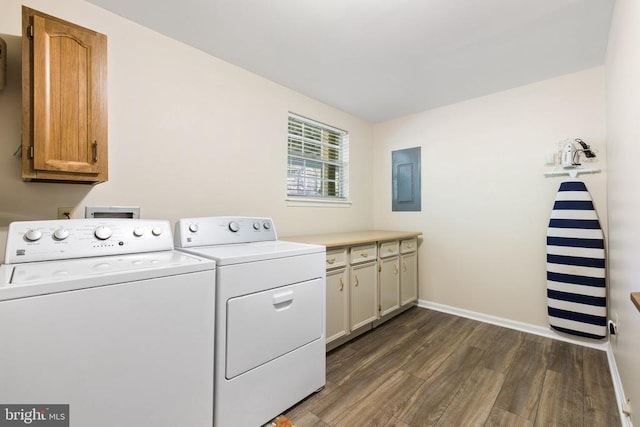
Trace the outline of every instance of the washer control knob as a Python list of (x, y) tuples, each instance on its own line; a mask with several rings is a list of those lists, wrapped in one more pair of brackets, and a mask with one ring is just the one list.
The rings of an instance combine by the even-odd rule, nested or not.
[(239, 231), (240, 227), (238, 223), (235, 221), (231, 221), (228, 225), (229, 230), (234, 233)]
[(271, 229), (271, 223), (269, 221), (265, 221), (263, 224), (264, 229), (267, 230)]
[(160, 236), (162, 233), (162, 229), (159, 227), (153, 227), (151, 231), (152, 235), (158, 237), (156, 236)]
[(58, 241), (64, 240), (69, 237), (69, 232), (67, 229), (63, 228), (58, 228), (60, 229), (55, 230), (53, 234), (53, 238), (56, 240), (60, 240)]
[(38, 230), (34, 229), (29, 229), (25, 234), (25, 239), (28, 241), (34, 242), (39, 240), (42, 236), (42, 232)]
[(198, 231), (199, 228), (197, 224), (190, 224), (188, 228), (190, 232), (194, 233)]
[(100, 240), (106, 240), (110, 238), (112, 234), (112, 230), (109, 227), (105, 226), (98, 226), (94, 231), (94, 236)]
[(139, 228), (135, 228), (133, 231), (133, 235), (136, 237), (142, 237), (144, 234), (144, 229)]
[(258, 222), (254, 222), (253, 225), (253, 229), (257, 231), (260, 230), (260, 223)]

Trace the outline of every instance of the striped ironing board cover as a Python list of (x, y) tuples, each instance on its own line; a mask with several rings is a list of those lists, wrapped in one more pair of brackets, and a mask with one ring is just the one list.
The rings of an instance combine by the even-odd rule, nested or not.
[(607, 326), (606, 276), (604, 238), (593, 202), (584, 182), (576, 179), (570, 179), (562, 182), (555, 199), (547, 233), (547, 296), (549, 325), (554, 329), (561, 332), (594, 339), (606, 338)]

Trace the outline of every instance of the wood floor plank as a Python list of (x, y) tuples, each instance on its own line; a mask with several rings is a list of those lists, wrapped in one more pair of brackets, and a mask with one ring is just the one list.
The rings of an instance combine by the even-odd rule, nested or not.
[(468, 344), (476, 346), (484, 350), (486, 356), (483, 365), (489, 369), (499, 372), (506, 373), (519, 349), (520, 345), (524, 340), (525, 334), (515, 330), (488, 324), (482, 324), (473, 331), (472, 340)]
[(318, 393), (319, 398), (311, 402), (304, 401), (301, 405), (307, 410), (312, 413), (325, 422), (332, 425), (349, 406), (358, 401), (366, 398), (386, 381), (395, 372), (391, 371), (380, 372), (379, 375), (363, 378), (359, 381), (353, 380), (346, 384), (338, 385), (333, 389), (329, 390), (325, 389)]
[(411, 359), (413, 355), (419, 348), (421, 344), (415, 330), (392, 341), (382, 341), (377, 344), (377, 348), (366, 352), (357, 352), (362, 360), (349, 372), (345, 374), (338, 384), (343, 384), (347, 382), (352, 378), (356, 378), (365, 377), (381, 370), (394, 370)]
[(418, 377), (425, 379), (429, 378), (454, 351), (463, 348), (465, 342), (469, 336), (480, 323), (459, 317), (450, 322), (443, 328), (441, 333), (432, 335), (430, 340), (423, 345), (420, 351), (420, 355), (410, 360), (407, 365), (404, 365), (401, 369), (411, 372)]
[(495, 406), (526, 419), (534, 421), (546, 373), (551, 346), (532, 340), (524, 340), (519, 347), (510, 369), (507, 374), (501, 391), (495, 402)]
[(424, 381), (401, 371), (396, 371), (396, 373), (377, 389), (364, 399), (356, 402), (341, 414), (340, 418), (334, 424), (339, 427), (357, 427), (384, 426), (388, 425), (390, 419), (394, 418), (399, 411), (400, 407), (404, 406), (411, 397)]
[(423, 384), (400, 411), (399, 418), (410, 425), (434, 425), (440, 418), (450, 403), (455, 397), (464, 382), (482, 359), (484, 352), (474, 347), (464, 346), (452, 354)]
[(583, 371), (585, 403), (585, 417), (598, 422), (596, 425), (620, 425), (620, 419), (615, 398), (615, 392), (610, 372), (608, 368), (608, 362), (606, 352), (588, 348), (583, 349)]
[(577, 376), (582, 380), (583, 356), (583, 351), (584, 347), (575, 345), (563, 341), (555, 340), (551, 344), (550, 358), (548, 368), (556, 372), (561, 373), (574, 378)]
[(321, 420), (321, 419), (311, 412), (305, 409), (301, 406), (299, 406), (286, 413), (287, 418), (290, 420), (295, 420), (295, 427), (330, 427), (330, 425)]
[(498, 407), (494, 406), (491, 411), (489, 417), (483, 427), (533, 427), (533, 421), (523, 418), (517, 415), (504, 410)]
[(427, 324), (431, 325), (440, 323), (443, 319), (454, 316), (444, 313), (431, 310), (427, 310), (414, 306), (414, 307), (404, 312), (401, 316), (401, 318), (395, 318), (390, 321), (385, 323), (384, 325), (391, 323), (407, 330), (418, 329)]
[(326, 380), (335, 383), (340, 383), (347, 373), (353, 371), (354, 367), (363, 362), (359, 352), (351, 346), (341, 346), (327, 354), (326, 365)]
[(327, 357), (327, 384), (323, 390), (312, 395), (285, 413), (299, 427), (372, 426), (412, 427), (440, 425), (475, 425), (486, 419), (485, 426), (528, 427), (535, 426), (619, 426), (620, 421), (606, 356), (603, 352), (534, 335), (526, 334), (427, 309), (413, 308), (356, 339), (330, 352)]
[[(355, 402), (365, 399), (372, 393), (383, 385), (414, 352), (420, 347), (420, 340), (412, 339), (416, 334), (415, 330), (404, 335), (402, 340), (398, 340), (394, 346), (385, 346), (383, 342), (379, 343), (378, 351), (365, 355), (366, 363), (359, 364), (336, 388), (333, 392), (324, 399), (319, 401), (313, 412), (326, 422), (335, 422), (342, 417), (344, 412)], [(339, 399), (341, 405), (335, 405), (335, 401)]]
[(584, 426), (584, 402), (581, 378), (577, 379), (573, 377), (548, 369), (546, 373), (535, 421), (533, 426), (540, 427), (556, 426), (569, 427), (580, 427)]
[(437, 423), (438, 427), (452, 426), (482, 427), (488, 418), (496, 398), (502, 386), (504, 379), (504, 374), (482, 367), (478, 366), (464, 383)]

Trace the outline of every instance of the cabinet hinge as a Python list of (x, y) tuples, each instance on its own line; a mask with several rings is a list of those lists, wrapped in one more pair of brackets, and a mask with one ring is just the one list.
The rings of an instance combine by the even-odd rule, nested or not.
[(29, 158), (33, 159), (34, 157), (34, 147), (32, 144), (29, 148)]
[(27, 28), (27, 36), (31, 39), (33, 39), (34, 35), (34, 28), (33, 24), (29, 24)]
[(381, 272), (382, 270), (382, 265), (380, 262), (378, 266), (378, 271)]

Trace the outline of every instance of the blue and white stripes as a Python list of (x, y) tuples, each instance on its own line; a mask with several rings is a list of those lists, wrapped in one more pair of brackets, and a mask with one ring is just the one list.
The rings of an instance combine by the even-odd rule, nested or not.
[(606, 338), (606, 277), (604, 239), (592, 200), (584, 182), (576, 179), (562, 182), (556, 197), (547, 233), (547, 294), (549, 323), (552, 328), (565, 333), (596, 339)]

